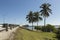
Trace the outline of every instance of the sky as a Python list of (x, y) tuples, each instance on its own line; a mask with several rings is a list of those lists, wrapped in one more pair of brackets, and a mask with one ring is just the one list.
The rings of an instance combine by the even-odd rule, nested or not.
[[(50, 9), (51, 8), (52, 9), (52, 13), (46, 20), (46, 24), (59, 25), (60, 25), (60, 7), (59, 3), (60, 5), (60, 0), (0, 0), (0, 24), (5, 22), (5, 23), (18, 24), (22, 25), (23, 24), (29, 24), (26, 20), (26, 15), (29, 14), (30, 11), (37, 12), (35, 11), (40, 11), (42, 9), (38, 8), (42, 5), (40, 4), (46, 3), (50, 3), (51, 5)], [(40, 20), (39, 25), (43, 25), (43, 23), (45, 22), (41, 21)], [(33, 24), (36, 25), (36, 23)]]

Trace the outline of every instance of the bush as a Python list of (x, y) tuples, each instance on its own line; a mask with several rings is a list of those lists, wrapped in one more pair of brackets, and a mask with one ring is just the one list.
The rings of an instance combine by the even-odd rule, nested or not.
[(41, 30), (45, 32), (52, 32), (56, 33), (57, 32), (56, 28), (52, 25), (49, 24), (45, 26), (40, 27), (42, 26), (35, 26), (36, 31), (37, 30)]
[(58, 35), (56, 36), (58, 40), (60, 40), (60, 34), (56, 34)]
[(60, 26), (57, 30), (57, 33), (56, 34), (58, 35), (56, 36), (58, 40), (60, 39)]
[(35, 28), (33, 29), (40, 30), (41, 30), (41, 27), (39, 26), (35, 26)]
[(56, 32), (56, 28), (53, 26), (49, 24), (48, 25), (44, 27), (43, 25), (42, 27), (42, 31), (49, 32)]
[(46, 28), (47, 27), (42, 26), (41, 30), (45, 32)]

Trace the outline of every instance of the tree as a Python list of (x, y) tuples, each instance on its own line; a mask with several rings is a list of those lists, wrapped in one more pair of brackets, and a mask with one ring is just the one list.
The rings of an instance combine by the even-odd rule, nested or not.
[(42, 21), (42, 18), (39, 13), (40, 12), (34, 12), (35, 22), (37, 22), (37, 27), (38, 25), (38, 23), (41, 19)]
[(44, 28), (46, 24), (46, 17), (49, 17), (51, 12), (51, 15), (53, 13), (50, 11), (53, 11), (48, 7), (52, 6), (48, 3), (45, 3), (41, 5), (40, 8), (42, 8), (41, 11), (40, 10), (42, 17), (43, 15), (44, 21)]
[(30, 12), (26, 17), (27, 21), (30, 23), (32, 23), (32, 31), (33, 29), (33, 28), (34, 16), (32, 11), (30, 11)]

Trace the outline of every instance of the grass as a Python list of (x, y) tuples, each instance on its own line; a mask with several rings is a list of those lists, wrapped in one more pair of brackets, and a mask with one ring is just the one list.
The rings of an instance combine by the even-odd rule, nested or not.
[(58, 40), (54, 37), (56, 37), (56, 34), (54, 33), (46, 32), (42, 32), (30, 31), (25, 29), (19, 28), (16, 32), (14, 38), (14, 40)]

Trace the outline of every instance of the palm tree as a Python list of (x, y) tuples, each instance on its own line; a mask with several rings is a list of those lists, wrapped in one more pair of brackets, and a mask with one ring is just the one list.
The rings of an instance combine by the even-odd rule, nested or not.
[(46, 21), (46, 17), (49, 17), (51, 12), (51, 15), (53, 13), (50, 11), (53, 11), (48, 7), (52, 6), (48, 3), (45, 3), (43, 4), (39, 7), (43, 9), (40, 11), (42, 16), (43, 16), (44, 20), (44, 26), (45, 28)]
[(26, 17), (27, 21), (30, 23), (32, 23), (32, 31), (33, 29), (33, 28), (34, 16), (32, 11), (30, 11), (30, 12)]
[(34, 12), (35, 22), (37, 22), (37, 27), (38, 25), (38, 23), (41, 19), (42, 21), (42, 18), (39, 13), (40, 12)]

